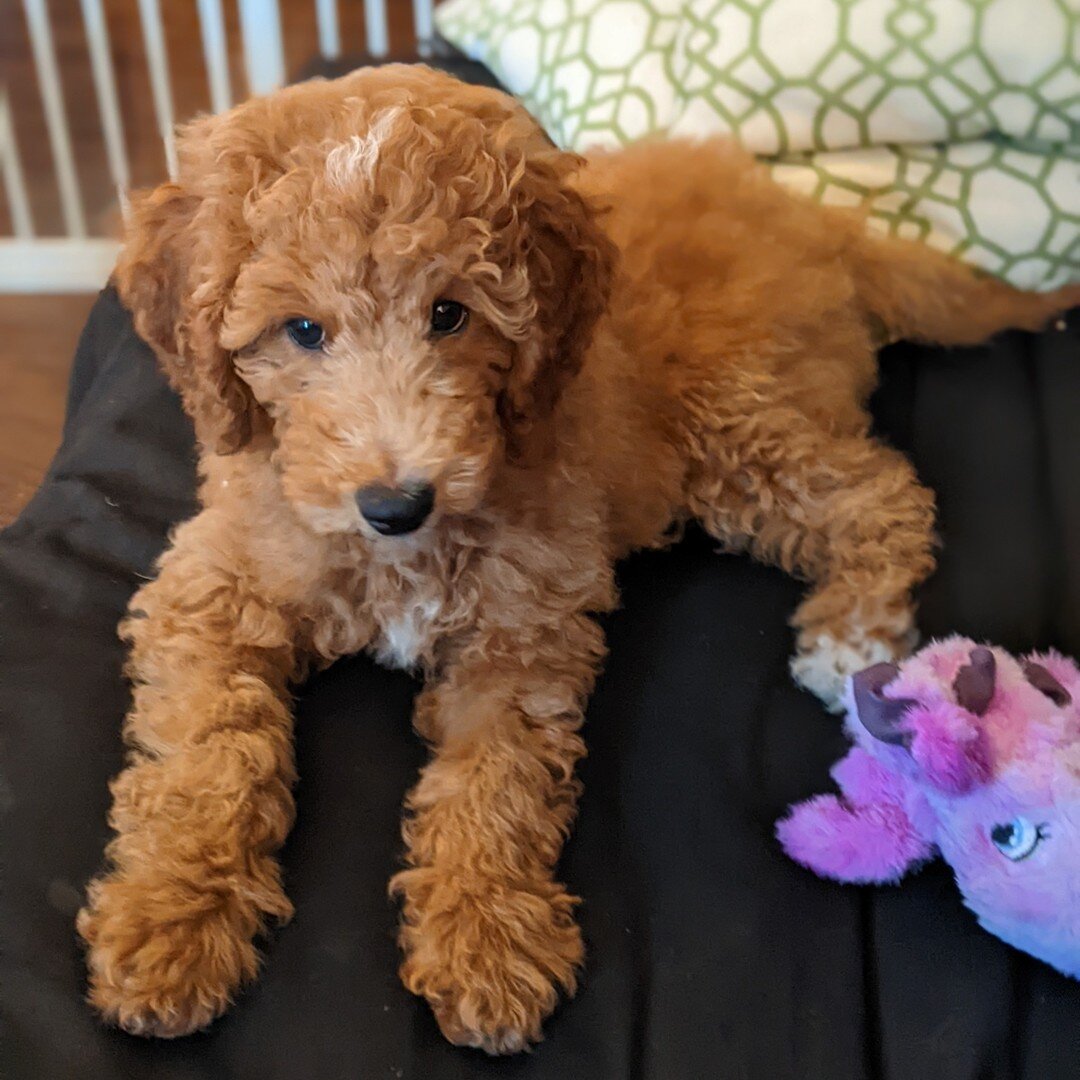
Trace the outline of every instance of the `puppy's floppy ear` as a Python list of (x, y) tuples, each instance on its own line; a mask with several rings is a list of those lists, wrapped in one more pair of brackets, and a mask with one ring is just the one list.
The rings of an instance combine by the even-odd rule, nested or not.
[(520, 345), (510, 377), (500, 399), (500, 410), (512, 455), (525, 456), (527, 445), (535, 447), (546, 417), (552, 412), (566, 383), (579, 371), (598, 319), (607, 307), (618, 251), (599, 224), (600, 208), (567, 182), (583, 161), (575, 155), (551, 150), (527, 156), (519, 184), (523, 242), (536, 310), (534, 335)]
[(234, 372), (231, 355), (218, 344), (225, 303), (238, 266), (234, 251), (223, 236), (214, 241), (215, 228), (204, 199), (173, 182), (133, 196), (124, 247), (117, 264), (115, 280), (122, 301), (132, 311), (137, 332), (153, 347), (173, 387), (181, 394), (200, 443), (209, 450), (224, 454), (235, 452), (249, 440), (257, 407), (247, 387)]

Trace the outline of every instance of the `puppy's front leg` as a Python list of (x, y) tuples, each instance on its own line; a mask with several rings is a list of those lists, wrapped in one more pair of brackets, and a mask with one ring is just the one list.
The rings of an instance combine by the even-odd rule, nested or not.
[(135, 595), (124, 631), (133, 644), (129, 670), (136, 684), (125, 734), (131, 748), (126, 769), (113, 781), (110, 823), (117, 833), (107, 849), (112, 869), (91, 883), (77, 928), (89, 947), (90, 1001), (106, 1018), (132, 1033), (170, 1037), (200, 1029), (223, 1011), (242, 982), (254, 976), (259, 959), (252, 940), (269, 919), (285, 920), (291, 913), (273, 854), (282, 844), (293, 819), (292, 787), (294, 768), (287, 686), (295, 662), (290, 625), (236, 569), (244, 560), (228, 555), (229, 535), (215, 529), (206, 512), (180, 530), (175, 547), (164, 557), (160, 576)]
[(481, 629), (418, 703), (416, 723), (435, 753), (409, 797), (405, 835), (409, 868), (395, 876), (391, 888), (403, 897), (403, 923), (400, 939), (405, 955), (401, 973), (405, 986), (428, 999), (448, 1040), (495, 1053), (514, 1052), (539, 1039), (541, 1023), (556, 1005), (558, 989), (573, 993), (584, 948), (572, 913), (576, 902), (554, 878), (554, 868), (575, 811), (579, 785), (573, 770), (585, 747), (579, 734), (583, 707), (603, 651), (602, 633), (591, 619), (573, 612), (560, 623)]

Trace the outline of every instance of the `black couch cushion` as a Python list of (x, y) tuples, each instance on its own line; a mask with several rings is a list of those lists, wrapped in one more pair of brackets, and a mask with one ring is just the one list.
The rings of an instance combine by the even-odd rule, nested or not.
[[(107, 781), (121, 766), (120, 724), (128, 699), (114, 627), (130, 594), (151, 569), (171, 525), (195, 511), (191, 428), (112, 290), (94, 308), (76, 357), (63, 445), (32, 504), (0, 538), (0, 1024), (0, 1074), (5, 1080), (443, 1078), (482, 1076), (603, 1080), (866, 1078), (1074, 1080), (1080, 1073), (1080, 986), (988, 936), (962, 906), (947, 869), (935, 864), (897, 889), (859, 889), (823, 883), (784, 859), (772, 836), (773, 822), (789, 802), (826, 788), (828, 767), (844, 749), (838, 721), (792, 685), (785, 669), (792, 642), (785, 623), (801, 592), (795, 581), (740, 557), (720, 556), (696, 533), (673, 551), (636, 556), (620, 568), (624, 607), (606, 621), (612, 653), (588, 713), (585, 799), (560, 872), (578, 894), (589, 956), (583, 988), (548, 1024), (546, 1042), (533, 1054), (502, 1062), (444, 1043), (425, 1004), (409, 996), (396, 981), (395, 913), (384, 884), (397, 865), (399, 805), (424, 756), (408, 725), (413, 683), (360, 657), (339, 663), (304, 687), (298, 704), (299, 818), (283, 857), (297, 918), (268, 944), (263, 977), (210, 1032), (170, 1043), (139, 1040), (102, 1027), (82, 1002), (85, 975), (71, 920), (106, 840)], [(950, 352), (899, 346), (886, 353), (876, 409), (883, 433), (912, 454), (922, 477), (939, 491), (943, 545), (940, 570), (924, 590), (922, 625), (928, 635), (956, 630), (1018, 648), (1053, 644), (1080, 655), (1080, 434), (1072, 416), (1080, 396), (1080, 317), (1061, 330), (1004, 336), (984, 348)]]

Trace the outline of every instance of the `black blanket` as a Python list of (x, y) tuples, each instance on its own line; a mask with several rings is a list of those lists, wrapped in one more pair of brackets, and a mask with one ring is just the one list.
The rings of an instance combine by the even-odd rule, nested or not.
[[(194, 459), (190, 427), (112, 291), (94, 309), (77, 354), (62, 446), (37, 497), (0, 539), (0, 1072), (4, 1080), (355, 1080), (434, 1080), (478, 1076), (571, 1080), (935, 1080), (1073, 1080), (1080, 1075), (1080, 987), (979, 930), (945, 868), (937, 863), (897, 888), (860, 889), (821, 882), (782, 857), (771, 829), (789, 802), (828, 788), (827, 769), (844, 748), (838, 721), (791, 684), (785, 667), (793, 644), (785, 621), (801, 594), (798, 583), (743, 558), (717, 555), (699, 534), (670, 552), (635, 557), (620, 568), (623, 608), (607, 620), (611, 655), (588, 713), (584, 800), (560, 873), (585, 900), (580, 913), (589, 952), (583, 988), (549, 1023), (546, 1040), (533, 1054), (500, 1061), (444, 1043), (426, 1005), (396, 982), (395, 913), (384, 884), (399, 862), (399, 805), (425, 754), (408, 726), (414, 683), (361, 657), (339, 663), (304, 687), (298, 706), (299, 818), (283, 859), (297, 918), (268, 943), (262, 978), (211, 1031), (171, 1043), (144, 1041), (102, 1027), (81, 999), (86, 984), (72, 919), (106, 840), (107, 779), (122, 766), (120, 725), (128, 700), (114, 628), (133, 589), (149, 574), (172, 524), (194, 512)], [(923, 633), (963, 632), (1014, 648), (1053, 645), (1080, 655), (1080, 311), (1066, 325), (1037, 336), (1010, 334), (983, 348), (950, 352), (899, 346), (885, 354), (876, 411), (883, 434), (910, 454), (940, 500), (942, 564), (921, 598)]]

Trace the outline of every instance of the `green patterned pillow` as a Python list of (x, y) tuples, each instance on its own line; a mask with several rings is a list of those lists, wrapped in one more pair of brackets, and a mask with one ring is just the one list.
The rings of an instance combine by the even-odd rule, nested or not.
[(687, 0), (671, 66), (681, 94), (671, 134), (733, 133), (754, 152), (772, 155), (804, 150), (977, 138), (991, 132), (1050, 142), (1080, 141), (1080, 71), (1075, 50), (1080, 46), (1080, 7), (1075, 0)]
[(576, 148), (624, 142), (655, 131), (692, 135), (732, 133), (756, 153), (774, 155), (803, 150), (976, 138), (995, 131), (1017, 138), (1080, 143), (1080, 4), (1075, 0), (447, 0), (435, 13), (440, 32), (469, 55), (484, 62), (508, 88), (526, 102), (557, 141)]
[(484, 63), (510, 91), (523, 100), (556, 142), (567, 147), (616, 146), (670, 126), (675, 114), (677, 92), (671, 62), (686, 0), (449, 0), (436, 8), (435, 19), (441, 35), (471, 57)]
[(871, 225), (895, 235), (922, 240), (1027, 289), (1048, 289), (1080, 278), (1080, 148), (1059, 148), (1054, 152), (1023, 148), (1005, 139), (988, 139), (941, 145), (904, 145), (789, 155), (773, 162), (773, 174), (780, 182), (828, 204), (868, 207)]
[(697, 137), (730, 133), (756, 153), (771, 158), (777, 179), (824, 201), (867, 206), (872, 224), (894, 233), (923, 239), (1027, 288), (1048, 288), (1078, 276), (1080, 251), (1080, 5), (1076, 0), (447, 0), (435, 10), (442, 36), (488, 67), (528, 106), (559, 144), (576, 149), (618, 145), (655, 133)]

